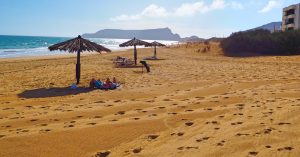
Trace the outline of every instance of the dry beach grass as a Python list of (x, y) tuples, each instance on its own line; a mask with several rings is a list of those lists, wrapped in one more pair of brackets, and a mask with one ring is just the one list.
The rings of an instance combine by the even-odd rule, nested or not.
[[(27, 157), (47, 157), (70, 156), (74, 157), (109, 156), (204, 156), (229, 156), (233, 157), (248, 156), (284, 156), (295, 157), (300, 155), (300, 56), (233, 58), (222, 56), (222, 52), (217, 43), (213, 43), (209, 52), (202, 52), (203, 44), (185, 45), (174, 48), (166, 48), (158, 49), (158, 56), (163, 60), (153, 61), (148, 61), (151, 67), (151, 73), (141, 73), (142, 68), (114, 68), (111, 59), (118, 55), (132, 57), (131, 50), (122, 52), (98, 55), (87, 55), (82, 58), (82, 77), (80, 89), (74, 91), (67, 88), (71, 83), (75, 82), (75, 56), (5, 59), (0, 59), (0, 157), (20, 156)], [(112, 91), (90, 90), (86, 88), (90, 79), (94, 77), (104, 79), (108, 77), (116, 76), (122, 84), (122, 88)], [(141, 49), (137, 51), (140, 58), (151, 55), (153, 49)]]

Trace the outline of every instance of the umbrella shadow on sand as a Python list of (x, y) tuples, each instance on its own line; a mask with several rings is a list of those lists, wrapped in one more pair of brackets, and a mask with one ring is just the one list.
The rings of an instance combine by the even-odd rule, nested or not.
[(30, 90), (26, 90), (18, 95), (19, 97), (24, 98), (30, 99), (31, 98), (43, 98), (56, 97), (72, 95), (75, 95), (83, 93), (87, 93), (93, 90), (94, 89), (88, 88), (79, 87), (75, 89), (70, 89), (70, 87), (58, 88), (58, 87), (56, 88), (42, 88)]

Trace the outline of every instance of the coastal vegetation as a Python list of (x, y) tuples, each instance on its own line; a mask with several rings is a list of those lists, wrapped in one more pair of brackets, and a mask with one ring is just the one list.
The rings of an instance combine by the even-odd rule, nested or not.
[(282, 32), (277, 32), (271, 33), (270, 31), (261, 29), (259, 30), (247, 31), (234, 33), (230, 36), (221, 42), (221, 46), (226, 56), (249, 56), (270, 55), (300, 55), (300, 30), (293, 30)]

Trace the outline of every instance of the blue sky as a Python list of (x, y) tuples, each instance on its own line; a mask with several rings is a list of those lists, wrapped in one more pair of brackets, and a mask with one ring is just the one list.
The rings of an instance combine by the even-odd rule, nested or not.
[(250, 29), (270, 22), (281, 21), (282, 15), (282, 8), (289, 5), (299, 3), (299, 0), (0, 0), (0, 17), (1, 21), (0, 28), (0, 34), (11, 35), (56, 36), (62, 36), (71, 37), (79, 34), (95, 32), (101, 29), (111, 28), (124, 29), (140, 29), (169, 27), (174, 32), (179, 34), (183, 37), (194, 35), (201, 37), (208, 38), (214, 36), (222, 37), (230, 35), (233, 32)]

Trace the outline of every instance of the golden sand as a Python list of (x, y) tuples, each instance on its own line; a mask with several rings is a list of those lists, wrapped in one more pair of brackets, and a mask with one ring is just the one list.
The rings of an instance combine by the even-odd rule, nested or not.
[[(72, 90), (67, 87), (75, 82), (75, 56), (26, 58), (0, 60), (0, 157), (7, 157), (19, 156), (26, 157), (82, 157), (101, 156), (135, 156), (202, 157), (226, 156), (230, 157), (253, 156), (296, 157), (300, 155), (300, 56), (280, 57), (265, 57), (237, 58), (223, 57), (217, 44), (213, 44), (210, 52), (201, 53), (201, 45), (182, 46), (178, 48), (168, 48), (158, 49), (158, 57), (163, 60), (147, 61), (151, 67), (151, 73), (142, 73), (142, 68), (115, 68), (110, 60), (118, 55), (132, 57), (132, 51), (128, 51), (108, 54), (87, 55), (82, 58), (82, 79), (79, 90)], [(86, 89), (91, 78), (103, 79), (115, 76), (122, 84), (122, 88), (113, 91), (91, 90)], [(140, 59), (152, 55), (152, 49), (140, 49), (137, 54)]]

